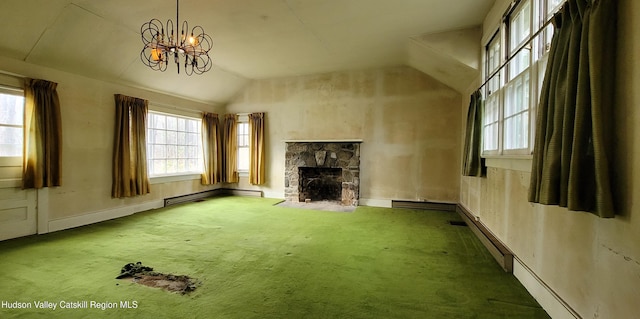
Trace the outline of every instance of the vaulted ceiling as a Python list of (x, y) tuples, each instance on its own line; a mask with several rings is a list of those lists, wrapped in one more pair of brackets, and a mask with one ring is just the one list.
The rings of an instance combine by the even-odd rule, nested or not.
[(478, 27), (495, 0), (180, 0), (180, 20), (187, 20), (191, 26), (201, 25), (216, 43), (210, 53), (214, 64), (213, 70), (202, 75), (177, 74), (175, 65), (170, 64), (166, 72), (153, 71), (140, 62), (141, 51), (140, 26), (151, 19), (175, 20), (177, 2), (170, 0), (1, 0), (0, 8), (0, 55), (93, 78), (151, 89), (206, 102), (219, 103), (227, 102), (252, 79), (258, 79), (409, 64), (460, 91), (466, 89), (477, 73), (477, 61), (480, 34)]

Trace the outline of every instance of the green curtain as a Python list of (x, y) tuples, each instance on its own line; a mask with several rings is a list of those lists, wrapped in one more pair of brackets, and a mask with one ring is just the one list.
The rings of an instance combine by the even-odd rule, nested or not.
[(221, 168), (221, 161), (222, 161), (220, 148), (221, 146), (221, 141), (218, 115), (205, 112), (202, 117), (202, 139), (204, 159), (204, 164), (205, 170), (201, 177), (201, 184), (206, 185), (212, 185), (220, 182), (222, 173)]
[(62, 141), (60, 104), (56, 89), (58, 83), (36, 79), (26, 79), (25, 86), (24, 136), (23, 159), (23, 189), (48, 187), (61, 185), (61, 157)]
[(601, 217), (615, 217), (610, 179), (612, 148), (611, 131), (614, 96), (617, 0), (568, 0), (553, 19), (554, 30), (548, 64), (543, 83), (536, 122), (536, 129), (529, 197), (530, 202), (566, 207), (570, 210), (591, 212)]
[(112, 197), (117, 198), (130, 197), (150, 193), (147, 169), (146, 150), (146, 123), (148, 107), (148, 101), (142, 99), (116, 94), (115, 99), (116, 114), (113, 159), (112, 192)]
[(222, 182), (231, 183), (235, 183), (239, 182), (239, 176), (237, 168), (238, 143), (237, 138), (237, 124), (238, 118), (237, 114), (226, 114), (224, 118), (223, 134), (224, 138), (222, 164)]
[(249, 116), (249, 125), (250, 139), (249, 143), (250, 155), (250, 162), (249, 179), (251, 184), (256, 185), (261, 185), (265, 183), (265, 132), (264, 134), (265, 126), (265, 113), (251, 113)]
[(486, 176), (486, 171), (485, 160), (481, 156), (481, 143), (482, 121), (482, 111), (483, 103), (482, 96), (479, 90), (470, 95), (470, 104), (468, 109), (465, 140), (463, 176), (475, 176), (479, 177)]

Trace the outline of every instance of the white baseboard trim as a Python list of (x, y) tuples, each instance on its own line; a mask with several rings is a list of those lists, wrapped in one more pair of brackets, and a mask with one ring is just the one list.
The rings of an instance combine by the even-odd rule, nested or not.
[(374, 199), (360, 198), (358, 204), (360, 206), (367, 206), (376, 207), (391, 208), (392, 206), (392, 200), (388, 199)]
[(134, 214), (140, 212), (152, 209), (160, 208), (164, 206), (164, 200), (155, 200), (138, 204), (99, 211), (76, 216), (58, 219), (49, 221), (48, 226), (48, 231), (51, 232), (73, 228), (87, 225)]
[(551, 318), (556, 319), (582, 319), (582, 317), (574, 310), (554, 291), (526, 265), (521, 260), (514, 256), (513, 269), (513, 274), (527, 290), (538, 302)]

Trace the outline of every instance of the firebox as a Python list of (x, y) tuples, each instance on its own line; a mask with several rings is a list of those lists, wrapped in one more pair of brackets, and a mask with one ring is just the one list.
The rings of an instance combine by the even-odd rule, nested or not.
[(299, 181), (299, 201), (303, 202), (308, 199), (314, 201), (324, 200), (333, 201), (342, 201), (342, 168), (312, 167), (298, 167)]

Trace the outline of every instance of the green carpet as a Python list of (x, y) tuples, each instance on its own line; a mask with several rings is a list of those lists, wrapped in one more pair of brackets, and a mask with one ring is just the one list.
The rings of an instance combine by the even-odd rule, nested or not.
[[(0, 318), (457, 318), (550, 318), (513, 276), (504, 272), (467, 227), (450, 225), (449, 220), (461, 220), (456, 213), (399, 209), (360, 207), (353, 213), (322, 212), (273, 206), (278, 200), (260, 198), (220, 197), (201, 202), (178, 205), (65, 231), (0, 242)], [(196, 291), (183, 295), (115, 279), (123, 265), (137, 260), (159, 272), (190, 276), (203, 281)], [(56, 309), (36, 309), (39, 301), (49, 301)], [(15, 301), (31, 309), (8, 309)], [(85, 300), (88, 308), (68, 309), (60, 306), (82, 305)], [(130, 308), (123, 307), (128, 300)]]

